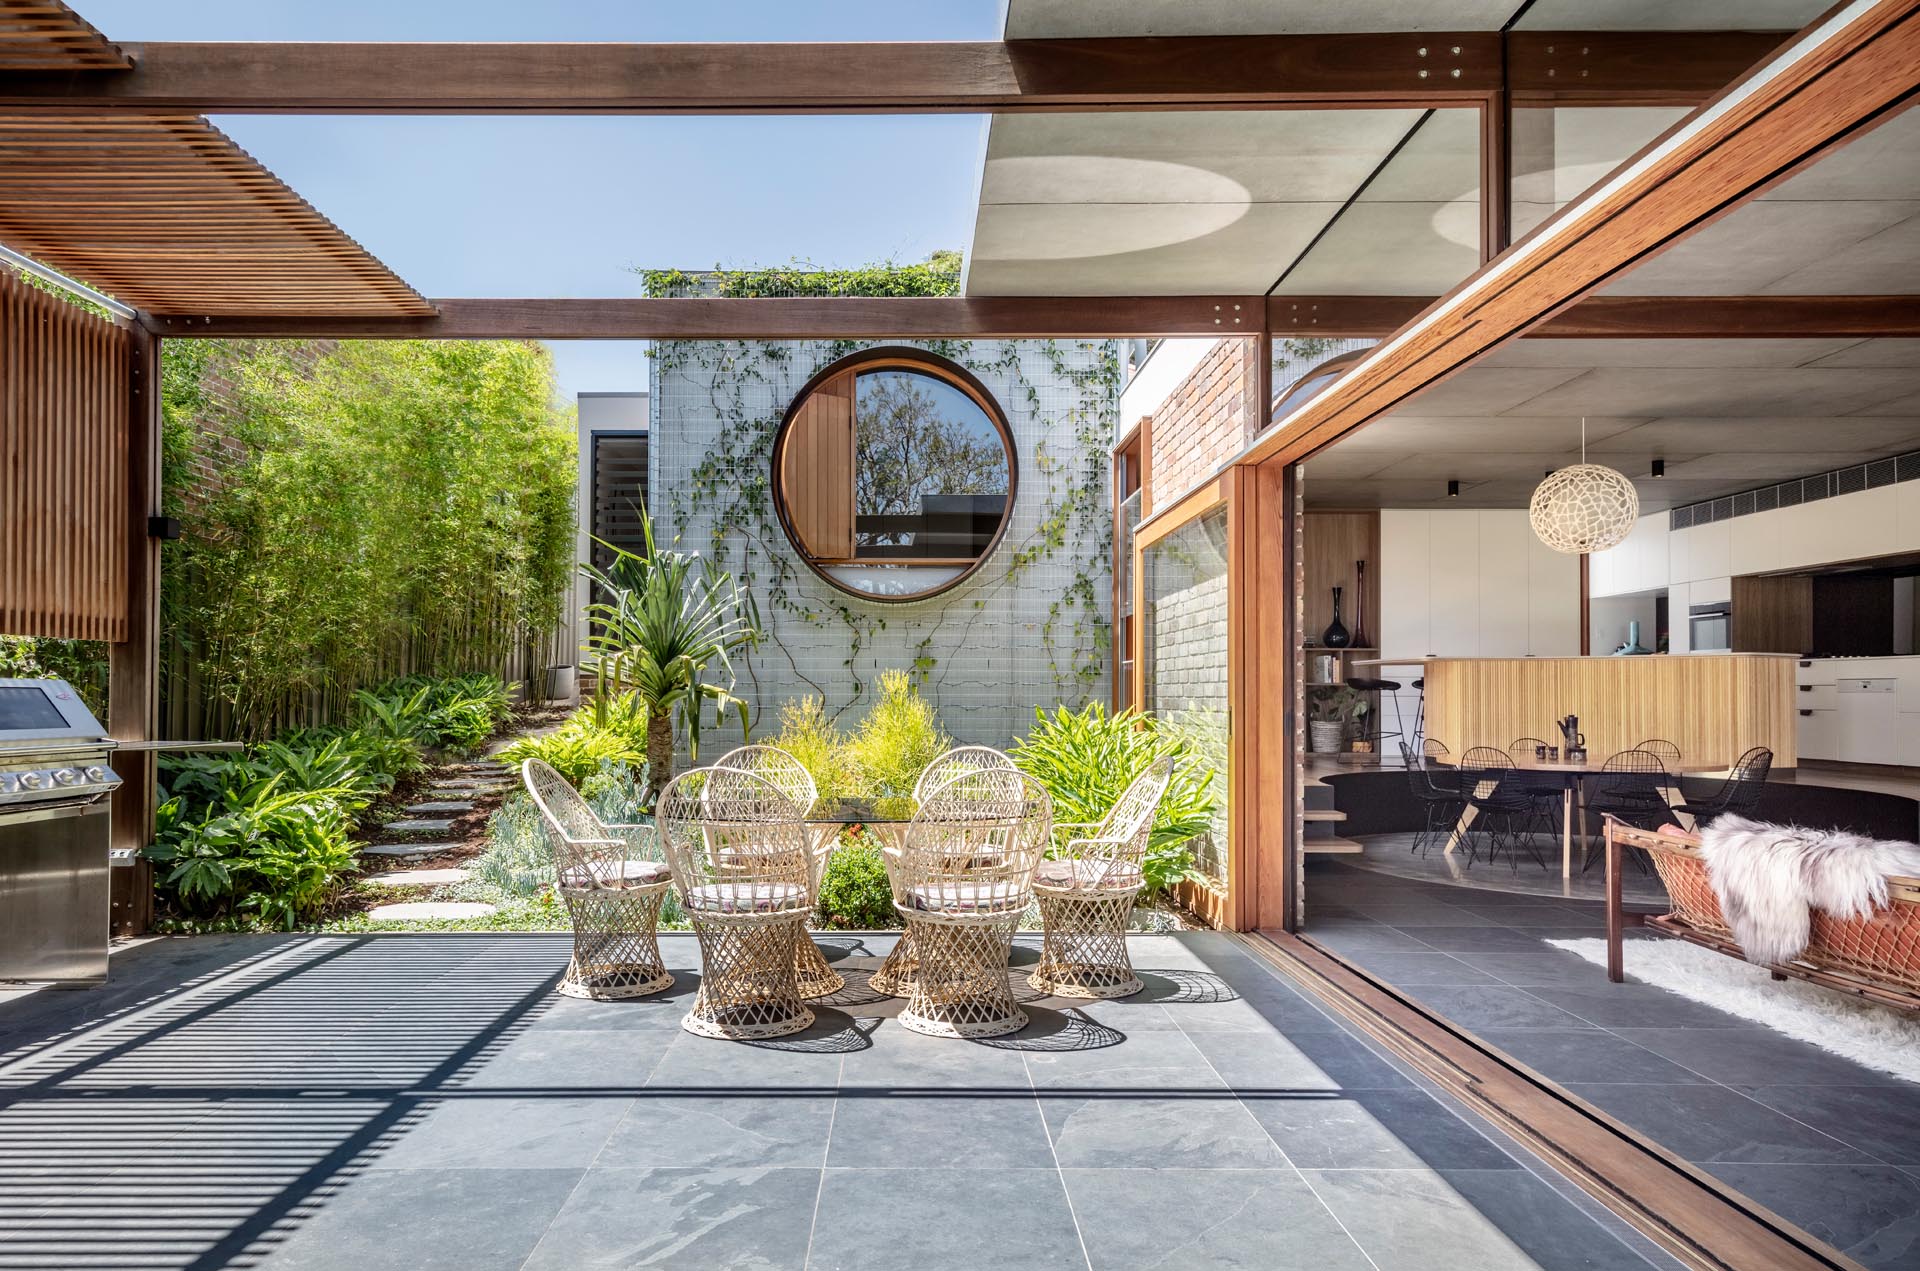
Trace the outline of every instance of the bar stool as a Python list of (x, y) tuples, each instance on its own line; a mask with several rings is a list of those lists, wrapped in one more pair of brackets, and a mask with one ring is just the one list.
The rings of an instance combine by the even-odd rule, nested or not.
[(1404, 719), (1397, 694), (1402, 686), (1399, 682), (1385, 679), (1350, 675), (1344, 681), (1346, 686), (1360, 692), (1374, 692), (1394, 694), (1397, 729), (1391, 732), (1381, 728), (1364, 738), (1373, 743), (1377, 754), (1384, 755), (1383, 744), (1388, 738), (1404, 738)]

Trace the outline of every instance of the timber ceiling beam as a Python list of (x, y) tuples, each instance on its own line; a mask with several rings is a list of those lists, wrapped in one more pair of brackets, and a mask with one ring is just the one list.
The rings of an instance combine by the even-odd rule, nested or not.
[[(1134, 338), (1257, 334), (1263, 307), (1274, 337), (1386, 337), (1415, 320), (1437, 301), (1429, 297), (1174, 297), (442, 299), (429, 302), (438, 313), (413, 317), (156, 315), (145, 318), (146, 327), (169, 338), (244, 337), (502, 339)], [(1529, 333), (1533, 337), (1666, 339), (1920, 337), (1920, 298), (1909, 296), (1599, 297), (1582, 300)]]
[(1592, 292), (1690, 233), (1719, 219), (1836, 147), (1900, 112), (1920, 95), (1920, 0), (1851, 0), (1834, 8), (1745, 77), (1450, 292), (1413, 323), (1377, 347), (1317, 396), (1269, 429), (1233, 462), (1238, 465), (1294, 462), (1400, 407), (1511, 339), (1542, 326)]
[(132, 69), (88, 75), (9, 75), (0, 84), (0, 107), (220, 113), (632, 114), (1017, 112), (1131, 109), (1256, 109), (1474, 106), (1513, 79), (1518, 90), (1546, 101), (1566, 93), (1587, 100), (1699, 102), (1787, 36), (1744, 32), (1550, 33), (1432, 32), (873, 43), (730, 43), (630, 44), (163, 42), (124, 45)]

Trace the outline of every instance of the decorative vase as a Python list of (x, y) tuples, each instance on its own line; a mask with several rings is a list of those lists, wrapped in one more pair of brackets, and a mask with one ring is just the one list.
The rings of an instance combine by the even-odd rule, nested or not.
[(1309, 722), (1309, 734), (1310, 750), (1314, 753), (1335, 753), (1344, 749), (1346, 738), (1346, 727), (1343, 722), (1316, 720)]
[(1353, 643), (1351, 634), (1341, 619), (1341, 604), (1343, 588), (1335, 585), (1332, 589), (1333, 619), (1321, 637), (1323, 645), (1330, 648), (1347, 648)]
[(1352, 639), (1352, 646), (1364, 649), (1372, 647), (1366, 626), (1366, 604), (1367, 592), (1365, 579), (1366, 563), (1364, 559), (1355, 562), (1357, 576), (1355, 609), (1356, 617)]

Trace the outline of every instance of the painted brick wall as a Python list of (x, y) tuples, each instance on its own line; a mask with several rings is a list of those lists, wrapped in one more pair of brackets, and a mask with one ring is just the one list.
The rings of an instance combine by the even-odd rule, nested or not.
[[(771, 732), (782, 702), (805, 695), (819, 696), (844, 725), (856, 724), (870, 698), (865, 689), (883, 668), (922, 669), (923, 691), (957, 741), (1003, 746), (1030, 730), (1034, 708), (1110, 699), (1111, 510), (1106, 449), (1118, 408), (1117, 370), (1098, 391), (1066, 379), (1117, 364), (1117, 347), (1107, 342), (979, 341), (935, 346), (974, 373), (1004, 409), (1015, 441), (1020, 480), (1009, 529), (987, 564), (959, 586), (930, 600), (904, 603), (863, 602), (828, 586), (803, 565), (777, 526), (765, 535), (753, 524), (718, 524), (716, 514), (688, 494), (705, 459), (723, 446), (723, 433), (765, 426), (765, 438), (813, 372), (860, 346), (850, 342), (664, 343), (656, 347), (653, 381), (649, 500), (658, 540), (713, 554), (736, 573), (753, 572), (762, 625), (773, 637), (743, 663), (738, 690)], [(1049, 524), (1048, 498), (1076, 485), (1082, 455), (1097, 480), (1085, 512), (1063, 525)], [(1098, 629), (1074, 636), (1072, 609), (1063, 602), (1079, 573), (1075, 558), (1088, 562)], [(743, 485), (767, 480), (769, 455), (742, 455), (729, 479)], [(731, 724), (721, 737), (703, 738), (702, 751), (731, 744), (739, 729)], [(1074, 658), (1097, 661), (1097, 672), (1083, 677), (1074, 673)], [(1062, 541), (1051, 552), (1039, 550), (1054, 535)]]
[(1236, 338), (1222, 339), (1152, 415), (1151, 509), (1165, 508), (1243, 447), (1248, 437), (1244, 415), (1243, 367), (1247, 342)]

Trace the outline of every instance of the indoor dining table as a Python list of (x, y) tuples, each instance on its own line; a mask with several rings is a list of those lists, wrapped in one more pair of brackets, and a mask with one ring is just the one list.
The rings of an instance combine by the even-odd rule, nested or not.
[[(1514, 769), (1520, 773), (1549, 775), (1559, 779), (1562, 791), (1562, 878), (1570, 878), (1576, 825), (1584, 820), (1584, 781), (1602, 773), (1607, 757), (1590, 753), (1586, 761), (1572, 762), (1563, 758), (1543, 760), (1530, 753), (1512, 756)], [(1683, 763), (1667, 765), (1666, 779), (1661, 782), (1670, 805), (1679, 802), (1677, 784), (1680, 776), (1724, 771), (1727, 765)], [(1464, 808), (1445, 846), (1445, 854), (1450, 857), (1462, 842), (1477, 813), (1469, 802)]]

